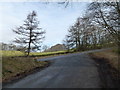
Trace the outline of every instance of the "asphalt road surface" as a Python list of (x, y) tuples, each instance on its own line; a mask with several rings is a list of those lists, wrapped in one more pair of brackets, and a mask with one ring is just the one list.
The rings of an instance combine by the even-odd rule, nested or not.
[(22, 79), (18, 80), (18, 81), (11, 84), (6, 85), (2, 88), (100, 88), (100, 80), (96, 65), (96, 63), (86, 54), (90, 52), (95, 52), (100, 51), (102, 50), (96, 50), (92, 51), (86, 51), (86, 52), (70, 54), (66, 55), (58, 56), (53, 57), (44, 59), (38, 59), (41, 61), (51, 60), (53, 63), (48, 67), (39, 72), (29, 75), (26, 77)]

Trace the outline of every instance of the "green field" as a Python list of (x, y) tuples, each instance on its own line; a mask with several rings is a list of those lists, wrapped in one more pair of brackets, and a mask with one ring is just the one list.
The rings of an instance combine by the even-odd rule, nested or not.
[[(54, 52), (32, 52), (31, 51), (30, 56), (46, 56), (59, 54), (63, 54), (67, 52), (68, 51), (56, 51)], [(11, 57), (16, 56), (22, 56), (26, 55), (22, 52), (18, 51), (0, 51), (0, 53), (3, 57), (6, 56), (4, 57), (9, 56), (13, 56)]]
[(24, 53), (19, 51), (0, 51), (0, 54), (3, 56), (24, 56)]

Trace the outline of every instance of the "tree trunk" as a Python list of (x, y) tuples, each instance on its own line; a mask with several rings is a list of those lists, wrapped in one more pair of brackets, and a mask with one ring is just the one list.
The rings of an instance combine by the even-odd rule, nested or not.
[(32, 42), (31, 38), (32, 30), (30, 30), (30, 37), (29, 41), (28, 52), (27, 56), (29, 56), (31, 47), (31, 40)]

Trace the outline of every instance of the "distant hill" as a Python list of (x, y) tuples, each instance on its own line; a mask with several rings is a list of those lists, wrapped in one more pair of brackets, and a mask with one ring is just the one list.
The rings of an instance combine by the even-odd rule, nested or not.
[(45, 52), (49, 52), (58, 51), (66, 50), (64, 45), (62, 44), (57, 44), (55, 45), (50, 48), (46, 50), (45, 51)]

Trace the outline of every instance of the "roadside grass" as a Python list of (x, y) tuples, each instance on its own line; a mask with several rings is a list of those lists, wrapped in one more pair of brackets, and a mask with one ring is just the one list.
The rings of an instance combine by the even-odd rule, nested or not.
[(118, 47), (114, 47), (116, 48), (112, 49), (113, 52), (119, 55), (120, 55), (120, 48)]
[(2, 57), (2, 78), (3, 82), (9, 80), (14, 77), (21, 75), (23, 73), (28, 73), (30, 71), (34, 70), (36, 68), (42, 68), (48, 65), (48, 62), (46, 61), (37, 61), (36, 58), (32, 57)]
[(118, 52), (118, 48), (114, 48), (112, 49), (99, 52), (90, 53), (91, 56), (99, 59), (99, 58), (103, 58), (108, 61), (111, 66), (117, 70), (120, 69), (120, 65), (119, 65), (118, 61), (120, 53)]
[(101, 87), (104, 88), (119, 88), (120, 73), (119, 75), (120, 71), (120, 67), (118, 59), (119, 61), (119, 55), (120, 55), (119, 51), (117, 47), (113, 47), (115, 48), (111, 48), (111, 49), (98, 52), (89, 53), (89, 54), (91, 57), (91, 58), (95, 60), (97, 68), (98, 68), (99, 75), (101, 82)]

